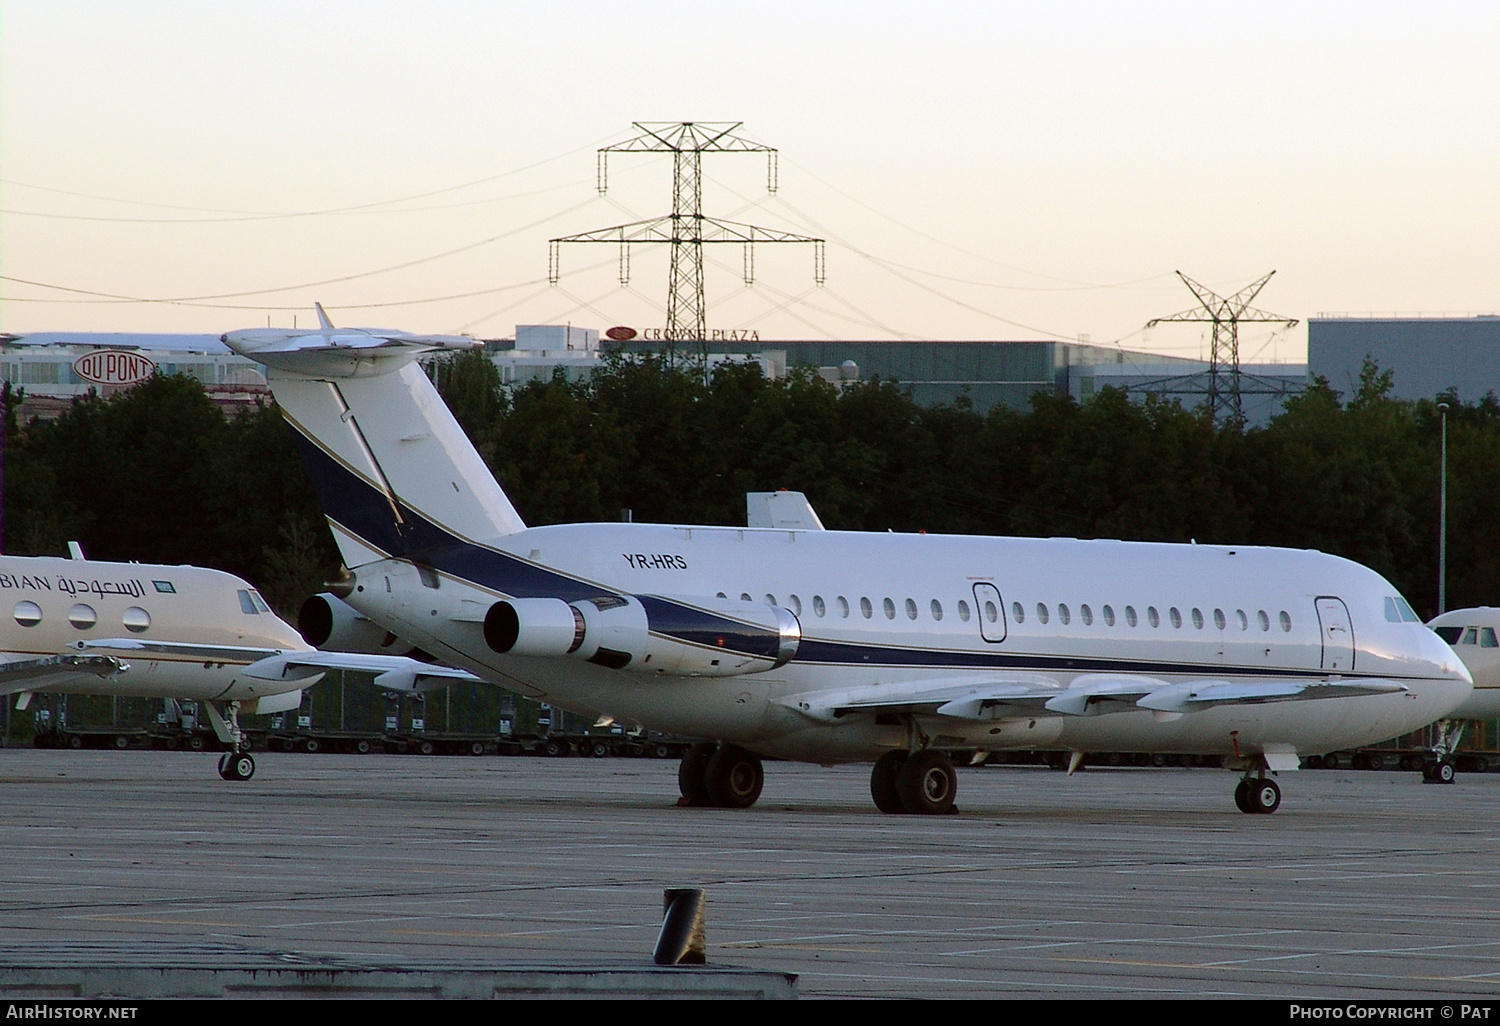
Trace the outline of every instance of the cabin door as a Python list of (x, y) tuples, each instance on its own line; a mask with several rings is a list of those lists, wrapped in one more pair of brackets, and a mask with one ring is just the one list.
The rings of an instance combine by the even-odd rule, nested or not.
[(988, 642), (996, 643), (1005, 641), (1007, 633), (1006, 617), (1002, 599), (998, 590), (993, 584), (983, 583), (976, 583), (973, 588), (981, 636)]
[(1355, 648), (1351, 621), (1346, 605), (1338, 597), (1319, 597), (1315, 602), (1321, 630), (1322, 656), (1322, 668), (1331, 671), (1349, 671), (1354, 668)]

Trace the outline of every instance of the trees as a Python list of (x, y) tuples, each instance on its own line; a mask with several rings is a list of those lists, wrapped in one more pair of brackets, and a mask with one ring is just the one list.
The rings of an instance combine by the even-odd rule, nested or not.
[[(1026, 411), (998, 408), (981, 417), (964, 403), (925, 409), (893, 382), (869, 381), (838, 389), (807, 369), (770, 381), (754, 363), (672, 368), (652, 359), (617, 360), (585, 382), (558, 374), (507, 393), (484, 354), (472, 352), (435, 368), (438, 387), (528, 523), (615, 520), (628, 508), (639, 521), (742, 525), (745, 492), (785, 487), (805, 491), (829, 528), (1126, 538), (1314, 547), (1356, 559), (1387, 575), (1423, 613), (1435, 613), (1440, 419), (1434, 402), (1393, 399), (1388, 376), (1370, 364), (1347, 403), (1320, 381), (1296, 399), (1265, 429), (1214, 426), (1202, 413), (1161, 401), (1133, 402), (1109, 388), (1085, 402), (1040, 392)], [(285, 425), (273, 406), (225, 417), (190, 379), (161, 377), (107, 401), (86, 398), (53, 423), (9, 424), (6, 435), (5, 540), (11, 552), (60, 552), (75, 538), (95, 557), (217, 565), (257, 582), (280, 609), (290, 610), (339, 564)], [(1500, 602), (1500, 405), (1493, 397), (1466, 405), (1449, 396), (1449, 606)]]

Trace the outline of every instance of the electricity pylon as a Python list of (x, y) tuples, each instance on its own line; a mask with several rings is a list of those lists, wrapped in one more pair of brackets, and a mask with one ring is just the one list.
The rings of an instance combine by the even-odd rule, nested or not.
[(673, 203), (670, 215), (549, 240), (549, 282), (556, 284), (559, 278), (560, 243), (611, 242), (619, 244), (619, 280), (622, 285), (630, 283), (630, 245), (645, 243), (668, 243), (671, 247), (671, 265), (664, 336), (668, 343), (685, 340), (702, 342), (707, 334), (702, 245), (739, 242), (744, 246), (743, 276), (746, 286), (754, 283), (753, 245), (757, 243), (813, 243), (815, 283), (821, 285), (825, 282), (824, 240), (710, 217), (702, 212), (702, 154), (766, 152), (768, 192), (777, 192), (777, 151), (734, 134), (742, 123), (664, 122), (636, 122), (640, 136), (598, 150), (597, 188), (601, 195), (607, 193), (607, 162), (609, 153), (648, 152), (672, 152), (674, 159)]
[(1208, 373), (1208, 402), (1211, 419), (1216, 426), (1226, 420), (1238, 424), (1244, 423), (1241, 399), (1241, 376), (1239, 358), (1238, 327), (1239, 323), (1279, 323), (1293, 328), (1299, 321), (1252, 308), (1248, 305), (1274, 274), (1274, 270), (1231, 296), (1221, 297), (1177, 270), (1178, 275), (1199, 301), (1200, 307), (1148, 321), (1146, 328), (1169, 322), (1213, 323), (1210, 367)]

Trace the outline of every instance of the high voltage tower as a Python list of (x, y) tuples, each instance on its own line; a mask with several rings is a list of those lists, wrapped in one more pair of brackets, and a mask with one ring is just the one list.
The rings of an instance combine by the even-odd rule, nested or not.
[(672, 152), (674, 160), (673, 203), (670, 215), (549, 240), (549, 283), (556, 284), (559, 278), (560, 243), (617, 243), (619, 247), (619, 282), (626, 286), (630, 279), (630, 246), (645, 243), (668, 243), (672, 251), (664, 338), (669, 342), (698, 341), (700, 350), (707, 334), (702, 245), (713, 243), (742, 243), (744, 284), (754, 284), (754, 244), (759, 243), (812, 243), (814, 247), (814, 275), (817, 285), (825, 282), (824, 240), (710, 217), (702, 212), (702, 155), (706, 153), (767, 153), (767, 191), (773, 194), (777, 191), (777, 150), (734, 134), (741, 122), (633, 122), (640, 136), (598, 150), (597, 187), (601, 196), (607, 192), (607, 161), (610, 153)]
[(1231, 422), (1243, 425), (1242, 393), (1260, 392), (1260, 388), (1243, 388), (1239, 357), (1238, 325), (1242, 323), (1277, 323), (1293, 328), (1299, 321), (1252, 308), (1248, 305), (1276, 272), (1270, 272), (1231, 296), (1222, 297), (1178, 271), (1178, 275), (1199, 300), (1200, 306), (1172, 315), (1147, 321), (1147, 329), (1162, 323), (1209, 323), (1213, 324), (1211, 356), (1207, 385), (1209, 410), (1213, 423)]

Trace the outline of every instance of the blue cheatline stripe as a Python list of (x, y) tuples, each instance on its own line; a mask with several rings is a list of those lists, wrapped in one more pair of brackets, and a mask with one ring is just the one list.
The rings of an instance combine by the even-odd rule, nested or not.
[(779, 633), (720, 616), (656, 596), (638, 595), (638, 599), (646, 610), (650, 630), (685, 642), (754, 656), (774, 662), (779, 657), (781, 641)]
[[(503, 552), (456, 537), (398, 499), (405, 525), (398, 527), (385, 494), (345, 466), (300, 431), (293, 430), (298, 446), (326, 515), (368, 545), (513, 598), (554, 597), (570, 602), (628, 594), (546, 568)], [(1326, 677), (1327, 671), (1120, 659), (1031, 655), (985, 651), (941, 650), (814, 640), (803, 637), (792, 663), (942, 669), (1014, 670), (1159, 674), (1200, 674), (1224, 677)], [(731, 650), (775, 661), (780, 640), (771, 634), (763, 638), (747, 625), (656, 596), (633, 596), (647, 606), (652, 630), (694, 644), (715, 646), (722, 635)], [(1388, 678), (1389, 674), (1344, 672), (1344, 678)]]

